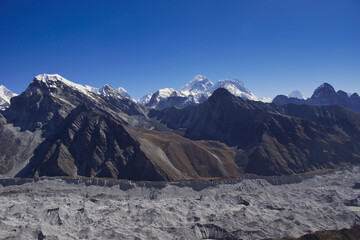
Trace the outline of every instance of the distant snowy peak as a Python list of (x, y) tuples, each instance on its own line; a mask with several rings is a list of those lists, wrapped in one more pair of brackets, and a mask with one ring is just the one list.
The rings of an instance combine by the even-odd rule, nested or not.
[(149, 93), (145, 95), (140, 99), (139, 100), (138, 102), (141, 104), (145, 104), (144, 105), (149, 103), (152, 96), (153, 95)]
[(260, 101), (264, 103), (271, 103), (273, 99), (269, 97), (263, 97), (259, 98), (259, 102)]
[(211, 88), (214, 84), (205, 77), (206, 76), (201, 75), (197, 75), (194, 79), (184, 86), (181, 90), (181, 92), (187, 96), (190, 95), (195, 95), (207, 92), (207, 90)]
[(288, 95), (289, 98), (294, 98), (306, 100), (307, 98), (307, 96), (303, 94), (303, 93), (296, 89), (296, 90), (293, 91), (289, 94)]
[(247, 99), (257, 101), (269, 102), (272, 100), (269, 98), (265, 98), (259, 99), (257, 96), (247, 89), (241, 81), (237, 79), (229, 80), (219, 80), (215, 85), (203, 75), (197, 75), (193, 80), (188, 83), (179, 91), (177, 91), (172, 88), (159, 89), (158, 91), (153, 94), (148, 94), (139, 100), (140, 103), (151, 107), (160, 109), (161, 108), (174, 106), (182, 108), (191, 105), (199, 104), (207, 100), (216, 89), (220, 88), (224, 88), (234, 95)]
[(4, 100), (9, 103), (10, 103), (10, 99), (15, 96), (17, 96), (17, 94), (12, 92), (3, 85), (0, 85), (0, 98)]
[(165, 89), (160, 89), (152, 95), (148, 103), (147, 104), (148, 106), (156, 108), (157, 105), (162, 101), (170, 97), (186, 97), (182, 92), (174, 90), (173, 88), (163, 88)]
[(10, 106), (10, 99), (15, 96), (17, 96), (18, 95), (12, 92), (4, 86), (2, 85), (0, 85), (0, 110), (2, 110)]
[(182, 93), (173, 89), (174, 88), (163, 88), (165, 89), (160, 89), (152, 95), (159, 99), (164, 98), (166, 98), (172, 96), (182, 95)]
[(99, 89), (99, 93), (101, 96), (115, 98), (122, 98), (122, 97), (117, 90), (112, 87), (111, 85), (106, 84), (101, 88)]
[(135, 101), (125, 89), (121, 87), (120, 87), (116, 89), (119, 94), (124, 97), (130, 100), (131, 100)]
[(210, 90), (211, 93), (215, 91), (216, 89), (220, 88), (224, 88), (228, 90), (231, 93), (236, 96), (242, 97), (242, 98), (255, 101), (259, 101), (259, 98), (253, 93), (244, 86), (243, 82), (237, 79), (232, 79), (234, 80), (219, 80)]

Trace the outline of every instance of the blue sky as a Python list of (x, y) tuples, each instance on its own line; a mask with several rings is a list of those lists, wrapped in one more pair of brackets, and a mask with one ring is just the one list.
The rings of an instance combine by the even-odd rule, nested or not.
[(238, 78), (243, 81), (246, 87), (260, 97), (272, 97), (281, 93), (288, 93), (294, 89), (299, 89), (309, 96), (322, 82), (328, 82), (338, 89), (342, 89), (349, 92), (360, 92), (360, 1), (356, 0), (228, 0), (221, 1), (207, 0), (192, 0), (140, 1), (136, 0), (78, 1), (36, 1), (22, 0), (12, 1), (0, 0), (0, 82), (14, 92), (21, 93), (28, 85), (34, 76), (40, 73), (57, 73), (74, 82), (99, 87), (107, 83), (115, 87), (123, 87), (136, 99), (149, 92), (153, 92), (160, 88), (171, 87), (178, 89), (199, 74), (206, 75), (213, 83), (220, 79)]

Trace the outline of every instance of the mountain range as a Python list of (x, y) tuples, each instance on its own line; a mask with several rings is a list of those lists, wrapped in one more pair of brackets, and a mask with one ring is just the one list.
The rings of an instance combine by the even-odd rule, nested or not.
[(318, 88), (310, 99), (317, 99), (319, 104), (279, 104), (275, 97), (274, 104), (261, 102), (237, 80), (226, 80), (213, 84), (206, 77), (198, 76), (179, 91), (168, 89), (160, 90), (148, 97), (149, 101), (144, 105), (135, 101), (122, 89), (115, 89), (108, 84), (99, 89), (74, 83), (58, 75), (43, 74), (36, 76), (24, 92), (10, 99), (10, 105), (0, 112), (0, 175), (12, 177), (66, 176), (104, 177), (108, 178), (138, 180), (168, 180), (232, 178), (248, 173), (263, 175), (282, 175), (297, 174), (360, 164), (360, 115), (349, 108), (338, 105), (324, 106), (322, 99), (333, 98), (333, 91), (325, 84)]
[(237, 79), (229, 80), (220, 80), (215, 84), (213, 83), (204, 76), (198, 74), (194, 79), (182, 87), (180, 91), (177, 91), (172, 88), (159, 89), (159, 90), (152, 94), (148, 94), (142, 97), (139, 101), (139, 103), (156, 109), (163, 109), (175, 106), (175, 107), (182, 108), (199, 104), (207, 100), (216, 89), (220, 88), (224, 88), (234, 95), (247, 99), (257, 101), (261, 101), (268, 102), (272, 99), (266, 98), (259, 98), (253, 93), (244, 86), (243, 82)]
[(321, 106), (338, 105), (343, 106), (352, 110), (356, 112), (360, 113), (360, 98), (358, 94), (354, 93), (349, 96), (349, 94), (341, 90), (335, 91), (334, 87), (327, 83), (324, 83), (316, 89), (311, 97), (306, 99), (304, 96), (299, 97), (299, 93), (294, 93), (297, 95), (288, 95), (290, 96), (280, 95), (276, 96), (272, 102), (277, 105), (294, 104), (320, 105)]

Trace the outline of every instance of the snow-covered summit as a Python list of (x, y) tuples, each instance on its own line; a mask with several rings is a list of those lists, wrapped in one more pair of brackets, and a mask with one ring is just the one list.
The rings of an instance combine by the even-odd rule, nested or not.
[(33, 81), (37, 81), (45, 83), (49, 88), (54, 88), (58, 87), (54, 84), (57, 82), (60, 82), (74, 89), (87, 95), (91, 90), (92, 87), (86, 86), (72, 82), (63, 77), (58, 74), (47, 74), (43, 73), (36, 76), (35, 77)]
[(2, 110), (8, 107), (9, 107), (10, 103), (10, 99), (15, 96), (17, 96), (18, 95), (12, 92), (3, 85), (0, 85), (0, 110)]
[(306, 95), (303, 94), (303, 93), (296, 89), (296, 90), (293, 91), (289, 94), (288, 95), (289, 98), (294, 98), (306, 100), (307, 99)]
[(160, 89), (152, 95), (148, 103), (149, 106), (152, 107), (156, 107), (159, 102), (170, 97), (186, 97), (181, 91), (177, 91), (172, 88), (163, 88), (165, 89)]
[[(272, 100), (268, 98), (263, 98), (259, 99), (255, 94), (250, 91), (244, 86), (243, 82), (237, 79), (229, 80), (220, 80), (214, 85), (209, 79), (202, 75), (197, 75), (194, 79), (189, 82), (179, 91), (177, 91), (172, 88), (168, 88), (160, 89), (153, 94), (148, 94), (143, 97), (139, 100), (140, 103), (152, 107), (157, 108), (166, 106), (167, 107), (176, 106), (181, 108), (187, 106), (201, 103), (207, 100), (214, 91), (219, 88), (224, 88), (234, 95), (247, 99), (257, 101), (269, 102)], [(169, 97), (179, 97), (177, 98), (173, 98), (169, 99)]]
[(153, 94), (149, 93), (145, 95), (140, 99), (137, 101), (141, 104), (145, 104), (144, 105), (148, 103), (149, 103), (150, 99), (151, 99), (152, 95)]
[(210, 90), (211, 93), (215, 91), (216, 89), (220, 88), (224, 88), (228, 90), (231, 93), (236, 96), (242, 97), (242, 98), (255, 101), (259, 101), (258, 97), (244, 86), (243, 82), (237, 79), (232, 79), (234, 80), (219, 80)]
[(0, 98), (4, 100), (9, 103), (10, 103), (10, 99), (15, 96), (17, 96), (17, 94), (12, 92), (3, 85), (0, 85)]
[(204, 76), (202, 75), (197, 75), (193, 80), (188, 83), (180, 90), (184, 95), (189, 96), (187, 95), (192, 95), (194, 96), (198, 94), (207, 92), (214, 84), (210, 81)]
[(115, 89), (111, 86), (107, 84), (100, 88), (96, 88), (91, 86), (85, 85), (84, 87), (83, 85), (72, 82), (63, 77), (58, 74), (42, 74), (36, 75), (33, 81), (37, 81), (45, 83), (49, 88), (56, 88), (56, 82), (60, 82), (74, 89), (87, 95), (91, 93), (98, 95), (107, 96), (113, 95), (114, 96), (116, 95), (115, 92), (119, 94), (123, 97), (127, 98), (133, 101), (135, 101), (127, 92), (124, 88), (120, 87), (116, 89)]
[(264, 103), (271, 103), (273, 99), (270, 97), (263, 97), (259, 98), (259, 102), (260, 101)]
[(99, 93), (101, 96), (108, 97), (117, 98), (121, 97), (118, 92), (118, 91), (114, 89), (111, 85), (106, 84), (101, 88), (99, 89)]
[(120, 87), (116, 89), (119, 94), (124, 97), (135, 102), (137, 101), (131, 97), (131, 96), (124, 88)]

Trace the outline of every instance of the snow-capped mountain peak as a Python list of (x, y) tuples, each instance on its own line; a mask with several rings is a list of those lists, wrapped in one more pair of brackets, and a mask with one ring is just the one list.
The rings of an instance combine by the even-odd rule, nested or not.
[(151, 99), (152, 95), (153, 94), (149, 93), (145, 95), (140, 99), (137, 101), (141, 104), (145, 104), (144, 105), (148, 103), (149, 103), (150, 99)]
[(219, 80), (210, 90), (211, 93), (215, 91), (216, 89), (220, 88), (224, 88), (228, 90), (231, 93), (236, 96), (242, 97), (242, 98), (251, 100), (255, 101), (259, 101), (259, 100), (255, 94), (254, 94), (246, 88), (245, 87), (242, 81), (241, 81), (237, 79), (232, 79), (234, 80)]
[(185, 85), (181, 90), (182, 93), (187, 96), (190, 95), (196, 95), (200, 93), (204, 93), (205, 92), (214, 85), (213, 83), (204, 76), (202, 75), (197, 75), (194, 79)]
[(101, 88), (99, 90), (100, 95), (107, 97), (119, 97), (119, 93), (110, 85), (106, 84)]
[(170, 96), (175, 90), (172, 88), (165, 88), (163, 89), (159, 89), (154, 95), (156, 94), (158, 98), (165, 98)]
[(181, 97), (186, 97), (181, 91), (177, 91), (172, 88), (163, 88), (165, 89), (160, 89), (152, 95), (147, 105), (148, 105), (151, 107), (156, 107), (156, 106), (161, 100), (166, 99), (170, 97), (176, 97), (174, 96)]
[(10, 99), (15, 96), (17, 96), (17, 94), (12, 92), (3, 85), (0, 85), (0, 98), (1, 98), (7, 102), (10, 103)]
[(88, 95), (89, 92), (91, 92), (89, 86), (84, 86), (80, 84), (75, 83), (70, 81), (65, 78), (64, 78), (58, 74), (47, 74), (43, 73), (36, 76), (35, 77), (33, 81), (37, 81), (45, 83), (49, 88), (55, 88), (57, 87), (55, 83), (58, 82), (60, 82), (84, 94)]
[(120, 87), (116, 89), (118, 93), (122, 96), (131, 100), (135, 101), (125, 89), (121, 87)]
[(296, 89), (296, 90), (293, 91), (289, 94), (288, 95), (289, 98), (293, 98), (302, 99), (306, 100), (307, 98), (303, 93)]
[(273, 99), (270, 97), (263, 97), (259, 98), (259, 102), (260, 101), (264, 103), (271, 103)]
[(0, 85), (0, 110), (2, 110), (8, 107), (9, 107), (10, 103), (10, 99), (15, 96), (17, 96), (18, 95), (12, 92), (3, 85)]

